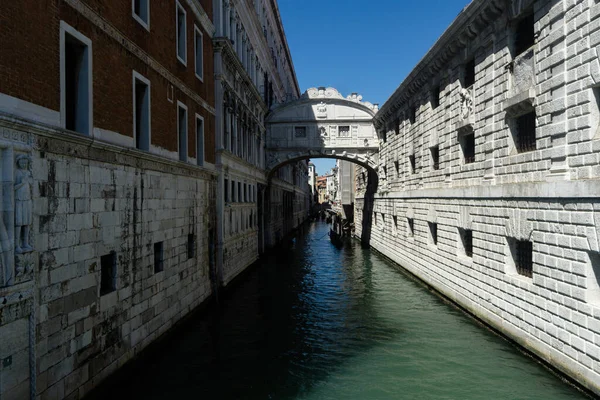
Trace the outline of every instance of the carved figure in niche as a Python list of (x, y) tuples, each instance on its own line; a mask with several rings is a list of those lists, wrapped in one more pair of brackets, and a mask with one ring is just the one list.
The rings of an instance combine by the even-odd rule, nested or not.
[(32, 187), (33, 181), (32, 174), (30, 170), (31, 164), (31, 160), (29, 156), (25, 155), (19, 155), (16, 160), (17, 169), (16, 173), (14, 186), (15, 196), (15, 253), (23, 253), (33, 251), (29, 243), (29, 239), (30, 227), (32, 223)]
[(321, 127), (320, 130), (320, 132), (321, 136), (326, 137), (327, 135), (327, 131), (325, 127)]
[(460, 115), (462, 119), (467, 119), (470, 115), (473, 109), (473, 101), (470, 94), (469, 90), (468, 90), (464, 88), (460, 90), (460, 100), (461, 102)]
[(367, 147), (369, 146), (369, 142), (367, 138), (365, 138), (364, 141), (364, 146)]

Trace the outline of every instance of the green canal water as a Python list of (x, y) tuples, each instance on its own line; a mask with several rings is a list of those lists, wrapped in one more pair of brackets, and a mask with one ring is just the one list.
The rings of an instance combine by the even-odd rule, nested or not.
[(197, 313), (132, 364), (93, 393), (93, 398), (114, 399), (297, 399), (307, 400), (344, 399), (538, 399), (550, 400), (587, 398), (529, 357), (405, 275), (392, 263), (375, 252), (363, 249), (353, 242), (340, 249), (333, 246), (327, 237), (328, 225), (317, 221), (297, 236), (291, 249), (282, 249), (266, 257), (226, 293), (219, 308)]

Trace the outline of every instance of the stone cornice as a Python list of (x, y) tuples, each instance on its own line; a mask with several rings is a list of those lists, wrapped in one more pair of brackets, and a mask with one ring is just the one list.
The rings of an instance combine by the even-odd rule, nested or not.
[(221, 53), (223, 66), (227, 65), (234, 68), (236, 74), (240, 76), (244, 82), (243, 88), (249, 90), (252, 94), (256, 102), (265, 114), (268, 110), (268, 109), (256, 87), (237, 56), (229, 39), (225, 37), (218, 37), (213, 39), (214, 51)]
[(204, 29), (208, 34), (211, 39), (214, 35), (215, 29), (214, 25), (209, 17), (203, 8), (198, 0), (186, 0), (186, 2)]
[[(115, 163), (126, 166), (136, 166), (136, 162), (127, 162), (125, 157), (142, 161), (148, 169), (165, 172), (167, 168), (170, 173), (186, 176), (196, 176), (209, 179), (218, 175), (217, 171), (204, 167), (166, 158), (162, 156), (133, 148), (124, 147), (95, 139), (91, 137), (71, 132), (63, 129), (34, 122), (0, 112), (0, 127), (33, 134), (37, 136), (33, 147), (41, 151), (53, 151), (45, 146), (51, 141), (73, 145), (64, 153), (72, 156), (93, 159), (97, 159), (90, 154), (98, 155), (101, 151), (110, 154)], [(79, 154), (75, 149), (78, 145), (80, 149), (87, 149), (87, 154)]]
[(557, 199), (571, 199), (598, 198), (600, 194), (600, 179), (593, 179), (589, 180), (534, 182), (528, 182), (491, 185), (469, 186), (449, 188), (445, 187), (399, 191), (392, 191), (385, 194), (376, 196), (376, 199), (421, 199), (425, 198), (466, 199), (496, 199), (500, 200), (517, 199), (543, 199), (543, 201), (560, 201)]
[(466, 47), (470, 41), (504, 12), (507, 3), (503, 0), (474, 0), (465, 7), (457, 17), (415, 67), (380, 109), (374, 121), (377, 127), (382, 127), (388, 119), (394, 118), (398, 111), (404, 107), (416, 93), (446, 65), (447, 65), (458, 52)]

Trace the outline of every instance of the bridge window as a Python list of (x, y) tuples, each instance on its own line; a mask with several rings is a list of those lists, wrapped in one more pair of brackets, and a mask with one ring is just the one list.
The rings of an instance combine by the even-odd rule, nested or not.
[(519, 153), (524, 152), (532, 151), (536, 149), (536, 116), (535, 112), (531, 112), (516, 118), (513, 124), (513, 135), (516, 149)]
[(338, 136), (341, 137), (349, 137), (350, 135), (350, 127), (348, 126), (339, 126), (338, 131)]
[(153, 249), (154, 251), (154, 272), (156, 273), (160, 272), (164, 270), (164, 249), (163, 242), (154, 243)]
[(113, 251), (108, 254), (101, 257), (101, 277), (100, 294), (101, 296), (116, 290), (117, 263), (116, 256), (116, 252)]
[(308, 137), (307, 136), (306, 129), (307, 128), (303, 126), (301, 127), (295, 127), (294, 129), (295, 137), (302, 138)]
[(196, 251), (196, 242), (195, 235), (193, 234), (188, 234), (187, 243), (187, 255), (188, 259), (191, 259), (195, 257)]
[(431, 153), (432, 165), (433, 170), (439, 170), (439, 145), (437, 145), (430, 148)]
[(460, 229), (459, 227), (459, 234), (461, 241), (463, 249), (464, 255), (468, 257), (472, 257), (473, 253), (473, 251), (472, 230), (464, 229)]
[(463, 86), (464, 88), (468, 88), (472, 86), (475, 82), (475, 61), (476, 60), (472, 59), (465, 63), (465, 64), (463, 68)]
[(532, 11), (529, 14), (519, 20), (516, 27), (514, 38), (514, 54), (519, 55), (526, 51), (533, 46), (535, 41), (534, 22), (534, 15)]
[(533, 263), (532, 257), (533, 253), (533, 249), (532, 242), (524, 240), (519, 240), (511, 239), (509, 243), (511, 247), (511, 252), (516, 270), (518, 274), (531, 278), (532, 277), (533, 269), (532, 267)]
[(437, 245), (438, 240), (438, 236), (437, 234), (438, 228), (437, 223), (429, 222), (428, 225), (429, 225), (430, 235), (430, 239), (432, 244)]
[(475, 159), (475, 138), (473, 130), (459, 136), (459, 141), (463, 156), (464, 164), (474, 163)]

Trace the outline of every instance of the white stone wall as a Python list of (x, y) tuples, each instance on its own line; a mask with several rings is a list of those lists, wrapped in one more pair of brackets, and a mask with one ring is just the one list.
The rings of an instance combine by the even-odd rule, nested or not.
[[(208, 170), (164, 159), (135, 150), (123, 151), (112, 145), (93, 143), (91, 139), (56, 131), (12, 124), (3, 131), (17, 136), (28, 135), (32, 138), (33, 180), (33, 222), (31, 237), (34, 250), (32, 279), (0, 289), (0, 295), (13, 299), (0, 307), (1, 356), (5, 357), (4, 339), (14, 339), (13, 365), (4, 369), (0, 388), (16, 398), (27, 398), (30, 392), (27, 385), (31, 384), (42, 398), (63, 398), (74, 393), (83, 395), (175, 324), (211, 294), (209, 271), (209, 230), (214, 228), (215, 177)], [(116, 252), (115, 291), (101, 295), (101, 256)], [(163, 271), (155, 273), (154, 242), (164, 243)], [(193, 234), (194, 255), (188, 257), (188, 234)], [(7, 374), (15, 376), (12, 383), (6, 380)]]
[[(502, 3), (498, 16), (489, 11), (493, 1), (475, 0), (461, 14), (375, 117), (381, 130), (380, 181), (370, 232), (362, 232), (363, 198), (356, 201), (357, 235), (370, 235), (371, 245), (483, 320), (595, 392), (600, 394), (600, 273), (598, 237), (600, 180), (599, 93), (600, 4), (596, 1), (518, 1)], [(537, 39), (530, 50), (534, 79), (524, 80), (519, 57), (511, 55), (516, 21), (529, 11), (533, 9)], [(536, 150), (518, 153), (515, 144), (515, 117), (533, 109), (536, 114)], [(512, 240), (527, 240), (533, 244), (533, 278), (518, 274), (511, 249)], [(460, 137), (470, 130), (475, 134), (475, 162), (465, 163)], [(475, 61), (475, 82), (472, 87), (462, 88), (464, 65), (472, 56)], [(459, 228), (473, 231), (473, 257), (465, 255)], [(438, 83), (441, 89), (440, 106), (433, 108), (431, 91)], [(430, 147), (439, 146), (439, 170), (434, 169)], [(438, 242), (434, 245), (429, 223), (437, 223)], [(472, 109), (463, 102), (464, 89), (472, 93)], [(360, 171), (357, 175), (359, 193), (365, 192)], [(414, 235), (408, 233), (408, 218), (414, 220)], [(415, 106), (415, 122), (409, 120), (410, 108)], [(411, 168), (409, 155), (415, 155), (415, 170)]]

